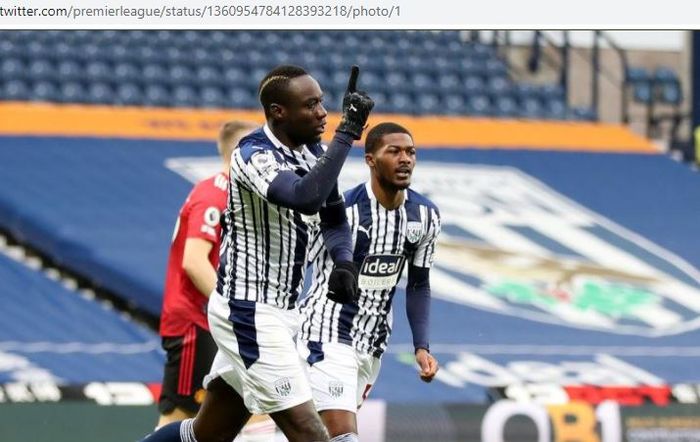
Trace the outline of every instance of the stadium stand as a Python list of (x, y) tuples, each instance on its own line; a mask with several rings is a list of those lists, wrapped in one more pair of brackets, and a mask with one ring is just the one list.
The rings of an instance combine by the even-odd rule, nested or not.
[[(554, 85), (520, 85), (511, 78), (506, 62), (490, 44), (467, 40), (459, 31), (426, 32), (420, 31), (310, 31), (300, 32), (278, 31), (160, 31), (148, 33), (139, 31), (0, 31), (0, 100), (18, 100), (139, 106), (224, 108), (254, 109), (258, 107), (255, 90), (259, 78), (270, 68), (283, 62), (303, 65), (315, 75), (325, 90), (331, 107), (335, 105), (345, 86), (347, 66), (357, 63), (363, 67), (362, 85), (373, 94), (382, 94), (385, 99), (378, 101), (378, 111), (421, 115), (466, 115), (544, 119), (590, 119), (592, 114), (568, 108), (565, 93)], [(282, 40), (286, 49), (280, 50)]]
[(124, 317), (118, 312), (94, 300), (94, 295), (78, 292), (74, 281), (62, 280), (55, 269), (42, 268), (39, 260), (28, 259), (19, 247), (9, 247), (4, 242), (4, 237), (0, 238), (0, 278), (3, 282), (0, 306), (3, 317), (0, 329), (0, 357), (4, 362), (0, 366), (0, 384), (19, 381), (31, 383), (52, 382), (59, 384), (83, 384), (96, 381), (109, 382), (160, 382), (160, 364), (162, 360), (159, 337), (150, 330)]

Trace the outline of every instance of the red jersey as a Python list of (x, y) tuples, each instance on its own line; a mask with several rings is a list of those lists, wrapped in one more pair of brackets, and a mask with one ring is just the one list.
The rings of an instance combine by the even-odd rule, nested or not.
[(196, 184), (188, 196), (179, 213), (169, 254), (160, 327), (160, 336), (182, 336), (193, 323), (205, 330), (209, 330), (206, 311), (208, 298), (199, 292), (182, 267), (185, 242), (187, 238), (201, 238), (211, 242), (213, 246), (208, 258), (216, 271), (218, 266), (221, 230), (220, 217), (226, 206), (228, 182), (228, 178), (223, 172)]

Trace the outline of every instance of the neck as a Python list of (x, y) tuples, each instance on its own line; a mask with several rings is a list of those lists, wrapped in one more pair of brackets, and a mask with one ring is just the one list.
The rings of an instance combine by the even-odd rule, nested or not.
[(270, 121), (268, 121), (268, 126), (277, 139), (286, 146), (293, 150), (301, 151), (301, 144), (297, 144), (293, 142), (285, 132), (279, 127), (275, 125)]
[(382, 185), (378, 179), (373, 176), (371, 182), (371, 188), (378, 202), (387, 210), (394, 210), (401, 206), (404, 200), (404, 192), (400, 189), (385, 185)]

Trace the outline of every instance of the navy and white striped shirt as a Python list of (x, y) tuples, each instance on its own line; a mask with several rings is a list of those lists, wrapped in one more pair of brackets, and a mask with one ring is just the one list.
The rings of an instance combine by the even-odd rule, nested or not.
[(310, 255), (313, 263), (313, 280), (307, 297), (302, 301), (301, 308), (302, 318), (301, 339), (314, 342), (339, 342), (351, 345), (359, 350), (379, 357), (386, 348), (392, 325), (392, 298), (406, 262), (418, 267), (428, 268), (432, 265), (436, 241), (440, 230), (440, 217), (437, 207), (429, 200), (411, 189), (406, 190), (403, 204), (397, 209), (387, 210), (376, 200), (369, 183), (364, 183), (344, 193), (346, 211), (351, 230), (354, 249), (354, 260), (359, 270), (359, 285), (361, 292), (358, 303), (345, 305), (333, 302), (326, 297), (328, 278), (333, 267), (333, 262), (318, 233), (314, 239)]
[(308, 216), (291, 209), (269, 202), (267, 194), (270, 183), (282, 170), (292, 170), (302, 177), (315, 165), (317, 157), (323, 154), (324, 149), (321, 143), (303, 147), (301, 151), (293, 150), (281, 143), (272, 133), (268, 127), (264, 126), (243, 138), (232, 155), (228, 202), (223, 218), (223, 239), (220, 251), (220, 263), (218, 272), (217, 291), (229, 298), (252, 301), (274, 305), (283, 309), (293, 309), (303, 286), (303, 280), (308, 254), (308, 240), (319, 228), (319, 215)]

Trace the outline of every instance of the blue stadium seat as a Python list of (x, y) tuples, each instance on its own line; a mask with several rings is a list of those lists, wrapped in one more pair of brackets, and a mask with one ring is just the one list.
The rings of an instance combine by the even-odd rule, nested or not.
[(172, 66), (180, 65), (191, 64), (192, 60), (190, 56), (190, 51), (186, 50), (176, 47), (167, 47), (164, 52), (164, 57), (167, 62)]
[(83, 103), (88, 102), (87, 92), (82, 84), (78, 82), (74, 81), (69, 81), (60, 85), (59, 101), (67, 103)]
[(0, 40), (0, 58), (4, 59), (11, 57), (23, 57), (24, 55), (22, 52), (21, 47), (17, 44), (13, 42), (6, 40)]
[(529, 96), (521, 99), (520, 104), (520, 110), (519, 115), (524, 118), (535, 119), (539, 119), (545, 117), (545, 110), (542, 104), (539, 99), (533, 96)]
[(473, 59), (469, 57), (463, 57), (459, 62), (459, 69), (463, 76), (466, 75), (471, 75), (476, 74), (481, 72), (481, 68), (479, 65), (480, 63)]
[(241, 86), (247, 84), (248, 76), (244, 70), (236, 66), (230, 66), (224, 69), (223, 75), (223, 79), (224, 83), (228, 86)]
[(450, 73), (445, 73), (438, 76), (437, 81), (438, 86), (442, 93), (457, 93), (461, 88), (461, 83), (460, 79), (456, 74)]
[(440, 113), (451, 115), (461, 115), (467, 113), (467, 109), (466, 100), (464, 96), (460, 94), (451, 94), (444, 96), (443, 101), (442, 108)]
[(197, 93), (195, 89), (190, 85), (181, 84), (173, 87), (172, 94), (172, 101), (175, 106), (190, 107), (196, 107), (198, 103), (199, 98)]
[(142, 77), (140, 69), (135, 65), (131, 63), (122, 62), (117, 64), (114, 68), (113, 73), (113, 78), (116, 82), (120, 83), (125, 82), (136, 82), (141, 81)]
[(516, 83), (515, 85), (514, 92), (519, 99), (522, 100), (529, 98), (535, 98), (539, 96), (539, 90), (538, 86), (532, 84), (524, 83)]
[(0, 64), (0, 79), (4, 80), (8, 80), (21, 79), (25, 78), (25, 71), (26, 67), (24, 63), (18, 58), (4, 58)]
[(43, 80), (55, 80), (56, 76), (56, 71), (54, 65), (46, 59), (35, 59), (29, 63), (27, 70), (27, 76), (30, 80), (34, 81)]
[(641, 103), (645, 103), (645, 104), (650, 102), (652, 97), (652, 90), (651, 83), (641, 82), (635, 83), (632, 87), (633, 97), (635, 101)]
[[(372, 92), (372, 97), (375, 102), (375, 106), (373, 109), (373, 113), (388, 113), (393, 110), (388, 100), (388, 95), (384, 92), (378, 91), (380, 92)], [(336, 111), (341, 109), (341, 99), (340, 97), (336, 99), (335, 106), (326, 105), (326, 109), (330, 111), (332, 110)]]
[(515, 98), (511, 95), (505, 95), (501, 96), (494, 97), (494, 104), (493, 108), (495, 116), (502, 117), (513, 117), (518, 115), (518, 104)]
[(501, 76), (495, 76), (488, 79), (488, 84), (487, 86), (488, 92), (492, 97), (496, 97), (506, 95), (510, 95), (512, 92), (513, 86), (511, 82), (507, 77)]
[(406, 113), (411, 114), (415, 112), (415, 103), (408, 94), (402, 93), (394, 93), (388, 96), (389, 110), (390, 108), (391, 112), (398, 113)]
[(545, 117), (551, 119), (558, 120), (562, 120), (567, 119), (567, 115), (568, 111), (566, 103), (563, 99), (555, 98), (549, 98), (544, 103), (545, 113)]
[(132, 83), (121, 83), (117, 88), (116, 92), (116, 96), (117, 104), (134, 106), (143, 104), (143, 91), (136, 84)]
[(484, 82), (482, 78), (477, 76), (468, 76), (463, 79), (462, 86), (464, 92), (468, 95), (473, 95), (485, 92), (485, 86)]
[(214, 108), (219, 108), (224, 107), (227, 105), (225, 97), (222, 90), (218, 87), (214, 86), (205, 86), (200, 90), (199, 99), (199, 106), (203, 107)]
[(643, 68), (635, 67), (631, 67), (626, 70), (625, 77), (626, 81), (631, 82), (645, 82), (650, 80), (652, 76), (649, 71)]
[(141, 74), (143, 82), (148, 83), (162, 83), (167, 82), (168, 76), (168, 72), (164, 65), (156, 63), (150, 63), (142, 67)]
[(432, 92), (436, 90), (438, 86), (435, 81), (434, 77), (427, 74), (423, 72), (417, 72), (412, 74), (409, 80), (412, 89), (417, 91), (426, 92)]
[(62, 41), (56, 44), (52, 53), (51, 57), (59, 64), (66, 61), (74, 61), (82, 58), (78, 55), (79, 49), (77, 46), (68, 44), (66, 42)]
[(679, 105), (682, 101), (682, 92), (679, 84), (675, 84), (671, 83), (662, 85), (659, 92), (659, 98), (662, 103), (673, 105)]
[(193, 72), (189, 67), (183, 65), (174, 65), (169, 68), (168, 73), (167, 81), (171, 84), (176, 85), (186, 85), (190, 86), (195, 84), (195, 76)]
[(495, 58), (491, 58), (485, 61), (484, 69), (487, 76), (507, 76), (507, 67), (505, 63), (501, 59)]
[(42, 80), (35, 83), (32, 88), (30, 100), (34, 101), (57, 101), (59, 96), (59, 91), (55, 84), (49, 81)]
[(29, 99), (30, 95), (30, 89), (26, 82), (20, 79), (16, 79), (5, 82), (2, 88), (2, 95), (3, 99), (8, 100), (16, 100), (20, 101)]
[(486, 95), (478, 94), (480, 95), (473, 95), (468, 97), (466, 107), (468, 114), (479, 116), (486, 116), (491, 115), (493, 109), (490, 101)]
[(417, 105), (415, 113), (422, 114), (435, 114), (440, 113), (441, 109), (441, 105), (439, 97), (435, 94), (427, 93), (419, 93), (417, 96), (416, 103)]
[(144, 94), (144, 105), (150, 106), (163, 107), (172, 105), (170, 93), (163, 85), (157, 84), (150, 84), (145, 87)]
[(223, 75), (219, 69), (211, 65), (203, 65), (196, 69), (195, 77), (197, 82), (200, 86), (209, 86), (207, 85), (215, 86), (223, 83)]
[(41, 43), (37, 41), (30, 41), (24, 49), (26, 55), (29, 59), (42, 58), (48, 58), (52, 52), (48, 45)]
[(126, 46), (116, 44), (118, 45), (105, 46), (103, 49), (106, 58), (111, 62), (116, 64), (123, 63), (133, 63), (140, 60), (137, 54), (130, 48)]
[(108, 63), (100, 61), (94, 61), (88, 63), (85, 67), (85, 77), (88, 81), (95, 82), (102, 82), (110, 80), (112, 76), (112, 69)]
[(228, 89), (225, 97), (226, 103), (226, 107), (239, 108), (246, 108), (250, 109), (257, 108), (259, 105), (257, 98), (251, 91), (245, 88), (236, 87)]
[(114, 92), (111, 87), (107, 84), (102, 82), (98, 82), (89, 84), (88, 90), (87, 99), (89, 103), (98, 104), (112, 104), (115, 100)]
[[(401, 92), (408, 91), (410, 87), (407, 77), (403, 72), (397, 71), (388, 72), (381, 83), (387, 90), (392, 91)], [(374, 76), (369, 85), (365, 83), (367, 77), (361, 77), (362, 87), (366, 87), (370, 91), (379, 87), (378, 77)]]

